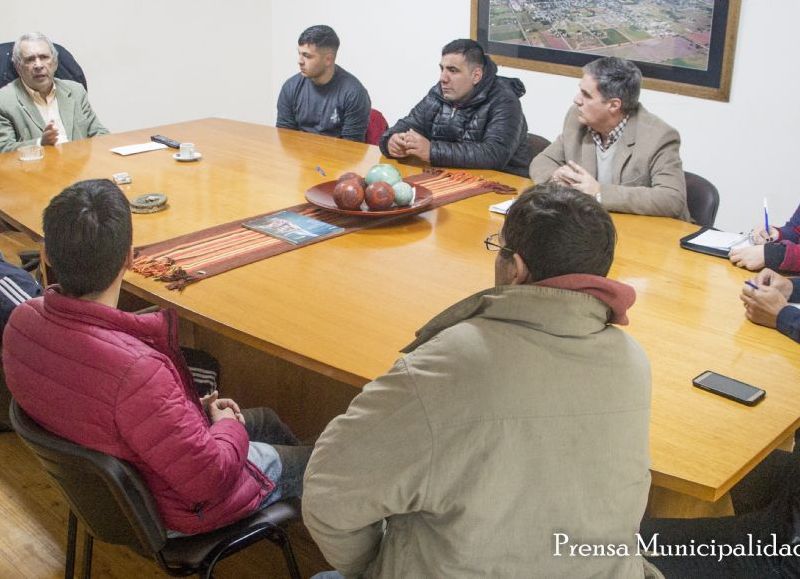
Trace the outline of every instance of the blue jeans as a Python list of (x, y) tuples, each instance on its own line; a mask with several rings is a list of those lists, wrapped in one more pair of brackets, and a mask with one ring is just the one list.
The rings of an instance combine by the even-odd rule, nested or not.
[(299, 440), (271, 409), (264, 407), (242, 410), (245, 420), (245, 425), (250, 441), (248, 452), (248, 460), (257, 466), (271, 480), (276, 483), (276, 489), (261, 503), (261, 509), (281, 499), (302, 496), (302, 484), (304, 472), (314, 446), (301, 446)]

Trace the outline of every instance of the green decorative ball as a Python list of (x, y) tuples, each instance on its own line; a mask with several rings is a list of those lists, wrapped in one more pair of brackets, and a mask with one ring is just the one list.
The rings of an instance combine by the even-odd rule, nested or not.
[(414, 202), (415, 192), (411, 185), (403, 181), (399, 181), (392, 186), (395, 193), (395, 203), (398, 207), (409, 206)]
[(365, 178), (367, 184), (370, 185), (373, 183), (382, 181), (388, 183), (389, 185), (393, 185), (402, 179), (402, 178), (399, 172), (394, 166), (387, 164), (377, 164), (369, 170)]

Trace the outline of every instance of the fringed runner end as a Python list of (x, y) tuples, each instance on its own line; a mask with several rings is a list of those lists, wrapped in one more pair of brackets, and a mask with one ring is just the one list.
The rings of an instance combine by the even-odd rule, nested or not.
[(198, 280), (203, 276), (191, 275), (185, 269), (176, 264), (175, 260), (168, 257), (163, 257), (153, 258), (145, 256), (135, 258), (131, 270), (145, 277), (151, 277), (158, 281), (169, 282), (168, 289), (182, 289), (187, 285)]
[(501, 194), (510, 194), (518, 192), (516, 188), (494, 181), (490, 181), (481, 176), (472, 175), (463, 171), (456, 171), (430, 167), (425, 167), (422, 173), (408, 177), (404, 180), (414, 183), (424, 184), (430, 188), (434, 184), (454, 186), (460, 188), (472, 184), (482, 192), (495, 192)]
[(489, 181), (491, 182), (487, 182), (487, 186), (491, 186), (497, 194), (498, 193), (505, 194), (509, 194), (516, 193), (517, 189), (513, 187), (497, 182), (493, 182)]
[(181, 270), (180, 271), (181, 276), (167, 284), (167, 289), (172, 290), (182, 291), (188, 285), (195, 282), (203, 278), (198, 276), (194, 276), (187, 274)]

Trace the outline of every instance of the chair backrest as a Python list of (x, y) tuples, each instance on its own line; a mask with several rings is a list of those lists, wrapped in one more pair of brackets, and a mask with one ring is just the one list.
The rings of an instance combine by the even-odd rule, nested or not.
[(166, 545), (166, 533), (157, 510), (154, 499), (134, 468), (119, 459), (70, 442), (47, 431), (26, 414), (13, 399), (10, 408), (10, 418), (15, 431), (31, 450), (65, 496), (72, 511), (93, 537), (108, 543), (124, 545), (151, 557)]
[(365, 140), (367, 144), (375, 145), (379, 144), (380, 138), (384, 132), (388, 129), (388, 124), (381, 112), (375, 109), (371, 109), (367, 131)]
[(717, 188), (710, 182), (704, 178), (694, 173), (685, 172), (687, 199), (688, 210), (692, 219), (698, 224), (708, 227), (713, 227), (718, 209), (719, 205), (719, 194)]
[[(59, 44), (54, 44), (59, 54), (59, 65), (55, 73), (55, 77), (66, 80), (70, 80), (81, 83), (88, 91), (87, 81), (83, 70), (69, 51)], [(13, 42), (0, 43), (0, 88), (16, 79), (18, 75), (12, 63), (12, 56)]]
[(528, 133), (527, 138), (530, 148), (532, 152), (532, 158), (536, 157), (539, 154), (548, 146), (552, 143), (544, 137), (532, 133)]

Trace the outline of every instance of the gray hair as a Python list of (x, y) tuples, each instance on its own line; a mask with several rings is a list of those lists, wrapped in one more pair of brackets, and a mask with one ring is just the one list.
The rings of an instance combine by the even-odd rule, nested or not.
[(58, 52), (51, 40), (43, 34), (38, 32), (30, 32), (22, 35), (15, 41), (12, 52), (12, 61), (15, 66), (19, 66), (22, 64), (21, 49), (21, 43), (27, 41), (43, 41), (47, 43), (53, 57), (56, 67), (58, 63)]
[(621, 102), (622, 114), (628, 114), (635, 110), (638, 106), (642, 75), (640, 69), (631, 61), (615, 57), (605, 57), (592, 61), (583, 67), (583, 71), (594, 78), (597, 83), (598, 89), (604, 99), (619, 98)]

